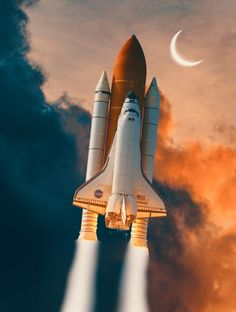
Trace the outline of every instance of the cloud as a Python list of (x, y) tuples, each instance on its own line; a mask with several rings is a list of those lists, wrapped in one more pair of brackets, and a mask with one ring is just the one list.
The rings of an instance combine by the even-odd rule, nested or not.
[(183, 146), (174, 147), (169, 137), (172, 123), (170, 105), (166, 97), (162, 94), (159, 134), (159, 140), (156, 152), (155, 174), (159, 182), (154, 183), (165, 199), (168, 211), (168, 217), (164, 219), (152, 220), (150, 224), (151, 260), (149, 268), (149, 298), (151, 311), (170, 312), (184, 311), (193, 312), (234, 311), (236, 302), (233, 294), (236, 278), (235, 262), (236, 258), (235, 201), (233, 194), (236, 186), (235, 174), (236, 170), (236, 153), (235, 149), (222, 145), (203, 145), (198, 142), (189, 142)]
[(234, 144), (236, 140), (236, 126), (227, 124), (227, 123), (223, 118), (222, 120), (217, 122), (214, 127), (214, 129), (219, 135), (223, 136), (226, 143), (228, 145), (234, 146)]
[(1, 229), (2, 247), (0, 269), (1, 267), (1, 311), (58, 311), (63, 295), (66, 277), (73, 254), (74, 246), (73, 240), (76, 236), (79, 226), (81, 211), (72, 208), (71, 204), (73, 192), (82, 179), (79, 173), (76, 146), (73, 136), (64, 130), (58, 110), (48, 104), (41, 89), (44, 82), (44, 76), (39, 66), (27, 62), (26, 54), (29, 49), (26, 27), (28, 18), (19, 5), (34, 5), (35, 1), (10, 1), (1, 1), (0, 6), (1, 27), (0, 32), (0, 77), (1, 81), (0, 90), (0, 136), (1, 154), (0, 158), (1, 220)]
[[(156, 151), (155, 174), (161, 182), (174, 187), (183, 187), (190, 192), (193, 198), (197, 200), (203, 200), (208, 206), (210, 215), (214, 222), (218, 222), (222, 226), (232, 223), (235, 218), (234, 201), (233, 193), (236, 186), (236, 151), (233, 147), (224, 145), (216, 144), (206, 145), (196, 141), (190, 141), (183, 145), (176, 148), (171, 142), (169, 138), (169, 133), (172, 124), (170, 106), (166, 99), (162, 96), (162, 110), (160, 119), (159, 140)], [(228, 136), (228, 131), (233, 135), (235, 129), (225, 123), (218, 128), (222, 135)]]
[(89, 138), (91, 121), (91, 117), (90, 113), (83, 109), (81, 109), (81, 100), (76, 99), (71, 97), (65, 91), (64, 94), (52, 105), (60, 115), (63, 126), (66, 131), (70, 134), (74, 136), (75, 141), (77, 149), (77, 153), (78, 161), (79, 165), (78, 170), (81, 176), (83, 177), (86, 175), (87, 159), (89, 142)]
[[(236, 257), (235, 253), (236, 239), (235, 232), (219, 234), (216, 229), (212, 228), (203, 227), (197, 231), (192, 230), (190, 231), (183, 228), (177, 231), (178, 235), (173, 231), (175, 226), (168, 227), (168, 232), (163, 238), (163, 225), (159, 223), (159, 235), (154, 236), (152, 252), (153, 252), (149, 270), (149, 294), (151, 311), (171, 311), (175, 312), (180, 311), (194, 312), (200, 311), (209, 312), (218, 311), (220, 312), (229, 311), (233, 312), (235, 307), (235, 300), (233, 292), (235, 288), (235, 263)], [(157, 255), (153, 250), (161, 250)], [(169, 223), (168, 219), (164, 224)]]

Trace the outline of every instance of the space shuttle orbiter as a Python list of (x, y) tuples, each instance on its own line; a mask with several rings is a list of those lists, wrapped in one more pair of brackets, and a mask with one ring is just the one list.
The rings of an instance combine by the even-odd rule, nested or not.
[(140, 148), (141, 144), (141, 115), (137, 98), (134, 92), (130, 91), (125, 100), (118, 120), (117, 129), (107, 160), (102, 170), (89, 180), (76, 191), (74, 198), (73, 204), (80, 207), (105, 216), (105, 220), (107, 228), (128, 230), (136, 218), (141, 219), (165, 216), (166, 212), (163, 202), (159, 196), (153, 189), (150, 183), (142, 172), (141, 156), (141, 152)]

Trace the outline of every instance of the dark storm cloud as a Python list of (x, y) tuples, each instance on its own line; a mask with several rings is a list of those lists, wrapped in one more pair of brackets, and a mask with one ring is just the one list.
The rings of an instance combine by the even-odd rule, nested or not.
[(0, 1), (0, 121), (0, 144), (1, 148), (0, 163), (1, 211), (1, 235), (3, 243), (1, 253), (1, 279), (0, 286), (1, 290), (0, 311), (58, 311), (62, 300), (66, 277), (72, 257), (74, 248), (73, 240), (77, 235), (81, 212), (71, 207), (71, 201), (75, 187), (82, 182), (79, 174), (76, 144), (71, 134), (65, 132), (61, 120), (61, 116), (65, 111), (48, 105), (45, 101), (41, 87), (44, 81), (43, 73), (36, 65), (28, 63), (26, 56), (29, 46), (26, 36), (27, 17), (20, 7), (22, 5), (34, 5), (36, 1), (10, 1)]
[(80, 108), (80, 102), (75, 98), (70, 97), (65, 91), (64, 93), (53, 105), (57, 112), (60, 114), (62, 123), (64, 128), (69, 133), (74, 136), (77, 148), (78, 154), (78, 159), (79, 165), (78, 169), (81, 176), (85, 176), (86, 174), (87, 156), (88, 152), (91, 117), (90, 113)]
[(99, 248), (95, 289), (96, 291), (95, 302), (95, 306), (93, 312), (108, 311), (117, 311), (119, 303), (119, 294), (121, 278), (122, 270), (123, 270), (125, 254), (129, 237), (129, 234), (121, 231), (108, 230), (105, 226), (104, 218), (100, 217), (99, 222), (99, 226), (98, 235), (101, 242)]

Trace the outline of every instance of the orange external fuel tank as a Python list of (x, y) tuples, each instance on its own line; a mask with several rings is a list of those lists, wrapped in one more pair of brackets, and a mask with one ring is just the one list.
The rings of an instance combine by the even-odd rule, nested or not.
[(132, 35), (123, 46), (118, 55), (114, 67), (111, 94), (110, 108), (109, 119), (107, 129), (107, 136), (105, 154), (105, 161), (107, 157), (116, 131), (118, 118), (123, 104), (126, 97), (129, 91), (132, 90), (134, 91), (137, 97), (140, 104), (140, 111), (143, 111), (144, 96), (146, 79), (146, 63), (144, 54), (141, 46), (135, 35)]

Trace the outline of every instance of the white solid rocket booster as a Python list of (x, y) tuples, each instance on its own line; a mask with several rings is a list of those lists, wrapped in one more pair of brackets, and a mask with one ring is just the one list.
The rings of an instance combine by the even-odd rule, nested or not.
[[(153, 78), (145, 97), (144, 106), (144, 113), (142, 135), (141, 145), (142, 161), (142, 169), (144, 173), (148, 180), (152, 183), (154, 167), (154, 161), (157, 138), (158, 121), (160, 106), (160, 96), (157, 84), (156, 78)], [(137, 219), (132, 223), (131, 240), (131, 245), (138, 246), (147, 247), (147, 237), (148, 223), (148, 219)]]
[[(106, 135), (106, 129), (107, 125), (109, 104), (110, 92), (109, 82), (108, 81), (106, 72), (105, 70), (102, 74), (100, 79), (95, 90), (94, 102), (92, 118), (90, 136), (88, 157), (87, 166), (86, 177), (86, 181), (91, 178), (100, 171), (103, 165), (104, 161), (104, 154)], [(81, 222), (81, 229), (79, 238), (87, 240), (97, 240), (97, 234), (96, 236), (98, 214), (84, 209)]]

